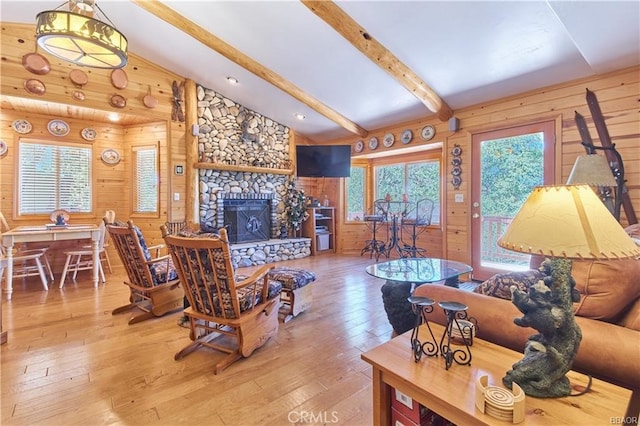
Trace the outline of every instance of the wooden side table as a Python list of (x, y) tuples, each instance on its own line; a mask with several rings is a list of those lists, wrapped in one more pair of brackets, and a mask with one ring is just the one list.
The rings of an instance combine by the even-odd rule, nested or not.
[[(522, 354), (474, 337), (472, 348), (473, 358), (471, 365), (453, 365), (446, 371), (443, 357), (424, 357), (418, 362), (413, 361), (409, 331), (363, 354), (362, 359), (372, 365), (374, 424), (388, 426), (391, 420), (391, 391), (393, 387), (452, 422), (461, 425), (505, 425), (510, 424), (480, 412), (475, 406), (475, 393), (476, 379), (487, 374), (490, 385), (502, 386), (502, 378), (515, 362), (522, 358)], [(526, 396), (525, 401), (525, 421), (520, 424), (535, 425), (582, 424), (610, 424), (614, 419), (623, 417), (632, 391), (594, 378), (590, 391), (581, 396), (543, 399)], [(576, 394), (587, 385), (588, 379), (585, 375), (571, 371), (568, 376)], [(430, 324), (436, 336), (442, 336), (444, 328), (437, 324)], [(422, 326), (420, 336), (426, 339), (428, 331)]]

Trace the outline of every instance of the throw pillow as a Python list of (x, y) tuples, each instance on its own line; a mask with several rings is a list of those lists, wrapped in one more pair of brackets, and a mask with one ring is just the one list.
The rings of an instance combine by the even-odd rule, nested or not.
[(477, 293), (509, 300), (511, 300), (511, 292), (510, 287), (513, 286), (522, 291), (528, 292), (529, 287), (533, 285), (546, 276), (542, 267), (539, 269), (530, 270), (519, 272), (510, 272), (497, 274), (477, 286), (473, 291)]

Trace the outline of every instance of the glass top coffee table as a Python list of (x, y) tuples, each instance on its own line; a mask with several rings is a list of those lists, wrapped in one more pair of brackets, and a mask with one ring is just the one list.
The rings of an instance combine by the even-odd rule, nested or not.
[(381, 288), (383, 303), (388, 319), (396, 334), (401, 334), (413, 328), (415, 323), (415, 315), (412, 311), (411, 303), (407, 300), (412, 294), (416, 286), (424, 284), (445, 281), (445, 285), (458, 287), (458, 276), (472, 272), (472, 267), (463, 263), (435, 258), (403, 258), (366, 266), (365, 271), (370, 275), (387, 281)]
[(369, 275), (389, 281), (409, 283), (416, 285), (441, 281), (451, 281), (455, 278), (455, 284), (459, 275), (472, 272), (472, 267), (460, 262), (434, 258), (403, 258), (366, 266), (365, 270)]

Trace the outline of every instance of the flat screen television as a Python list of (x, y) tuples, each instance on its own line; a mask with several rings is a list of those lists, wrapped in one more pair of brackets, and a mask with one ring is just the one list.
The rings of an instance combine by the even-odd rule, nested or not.
[(296, 161), (297, 176), (302, 177), (350, 177), (351, 145), (299, 145), (296, 148), (297, 163)]

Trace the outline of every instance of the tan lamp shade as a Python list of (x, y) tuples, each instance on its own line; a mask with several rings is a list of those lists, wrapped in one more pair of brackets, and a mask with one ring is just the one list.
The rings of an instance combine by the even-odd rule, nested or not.
[(499, 246), (509, 250), (552, 257), (560, 257), (572, 259), (622, 259), (640, 256), (640, 249), (628, 235), (589, 186), (585, 185), (541, 186), (534, 189), (503, 235), (498, 241)]
[(606, 157), (594, 154), (588, 154), (577, 157), (567, 181), (567, 185), (579, 185), (583, 184), (597, 186), (616, 186), (617, 184), (612, 171), (607, 161)]

